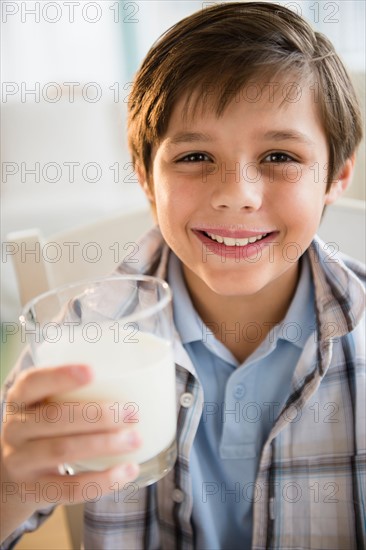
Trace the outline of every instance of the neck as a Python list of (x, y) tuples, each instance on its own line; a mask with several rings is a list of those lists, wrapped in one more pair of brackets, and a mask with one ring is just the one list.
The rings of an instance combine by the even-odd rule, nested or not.
[(186, 283), (193, 304), (205, 325), (214, 333), (215, 337), (223, 343), (232, 353), (241, 364), (253, 353), (274, 326), (283, 320), (290, 305), (296, 290), (300, 271), (298, 263), (293, 268), (254, 295), (227, 296), (219, 295), (206, 286), (204, 282), (183, 265), (183, 270)]

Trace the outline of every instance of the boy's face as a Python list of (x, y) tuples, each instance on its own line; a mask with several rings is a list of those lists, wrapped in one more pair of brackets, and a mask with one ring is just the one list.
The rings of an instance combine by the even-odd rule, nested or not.
[[(334, 201), (346, 183), (347, 177), (336, 183), (326, 193), (328, 152), (327, 142), (310, 86), (304, 87), (298, 101), (283, 101), (284, 81), (275, 97), (271, 98), (268, 89), (257, 102), (250, 102), (244, 98), (252, 97), (253, 91), (240, 94), (229, 105), (219, 119), (212, 109), (197, 109), (194, 117), (182, 117), (185, 97), (177, 103), (172, 113), (167, 131), (160, 143), (153, 151), (150, 185), (158, 222), (165, 240), (183, 263), (186, 281), (189, 287), (197, 292), (209, 289), (222, 296), (249, 296), (271, 287), (274, 292), (295, 280), (297, 272), (297, 260), (308, 247), (318, 227), (324, 206)], [(259, 239), (252, 243), (247, 240)]]

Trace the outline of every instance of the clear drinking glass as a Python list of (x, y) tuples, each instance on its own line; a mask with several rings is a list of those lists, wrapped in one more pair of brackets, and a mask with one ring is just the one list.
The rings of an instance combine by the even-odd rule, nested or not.
[(92, 422), (97, 422), (101, 402), (111, 402), (117, 423), (124, 412), (124, 422), (134, 423), (142, 438), (142, 446), (134, 452), (119, 456), (103, 456), (80, 461), (67, 466), (72, 471), (77, 472), (104, 469), (123, 462), (136, 461), (140, 466), (140, 474), (136, 482), (141, 487), (155, 482), (171, 470), (176, 460), (176, 409), (175, 368), (172, 350), (172, 328), (171, 291), (166, 282), (154, 277), (139, 275), (121, 275), (66, 285), (38, 296), (25, 306), (20, 318), (23, 332), (30, 345), (34, 364), (38, 367), (85, 363), (91, 366), (95, 376), (91, 383), (74, 391), (52, 396), (52, 403), (60, 403), (82, 406), (83, 417)]

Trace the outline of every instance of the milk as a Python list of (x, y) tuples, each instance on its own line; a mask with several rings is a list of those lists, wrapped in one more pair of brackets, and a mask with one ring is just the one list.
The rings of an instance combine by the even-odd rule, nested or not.
[(77, 471), (86, 470), (101, 470), (124, 461), (135, 461), (140, 464), (147, 461), (169, 447), (175, 438), (176, 427), (175, 382), (175, 371), (171, 343), (150, 333), (137, 331), (133, 324), (117, 325), (112, 323), (89, 327), (88, 332), (76, 326), (71, 336), (68, 326), (37, 346), (36, 357), (37, 366), (57, 366), (63, 364), (85, 363), (91, 366), (94, 372), (94, 378), (91, 383), (76, 390), (52, 397), (52, 401), (63, 402), (76, 402), (83, 406), (83, 417), (94, 422), (98, 412), (98, 403), (111, 402), (117, 423), (118, 419), (118, 410), (128, 413), (127, 426), (138, 430), (142, 439), (142, 445), (137, 451), (119, 456), (101, 457), (80, 461), (72, 466)]

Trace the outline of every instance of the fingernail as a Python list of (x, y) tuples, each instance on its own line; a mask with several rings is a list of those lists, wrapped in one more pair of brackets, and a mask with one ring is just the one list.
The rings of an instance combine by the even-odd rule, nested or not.
[(133, 463), (128, 463), (130, 464), (125, 464), (121, 466), (116, 470), (116, 474), (120, 477), (124, 478), (128, 480), (132, 480), (136, 478), (138, 476), (139, 472), (139, 467), (137, 464)]
[(138, 446), (141, 442), (141, 438), (138, 432), (134, 431), (133, 431), (126, 433), (126, 442), (129, 447), (134, 447)]
[(127, 430), (129, 431), (124, 431), (120, 432), (118, 437), (119, 441), (118, 444), (120, 444), (125, 448), (129, 449), (133, 449), (139, 445), (141, 441), (140, 435), (135, 431), (133, 430)]
[(73, 365), (71, 369), (71, 373), (72, 375), (77, 381), (82, 382), (87, 382), (91, 380), (92, 376), (92, 374), (90, 368), (86, 365)]

